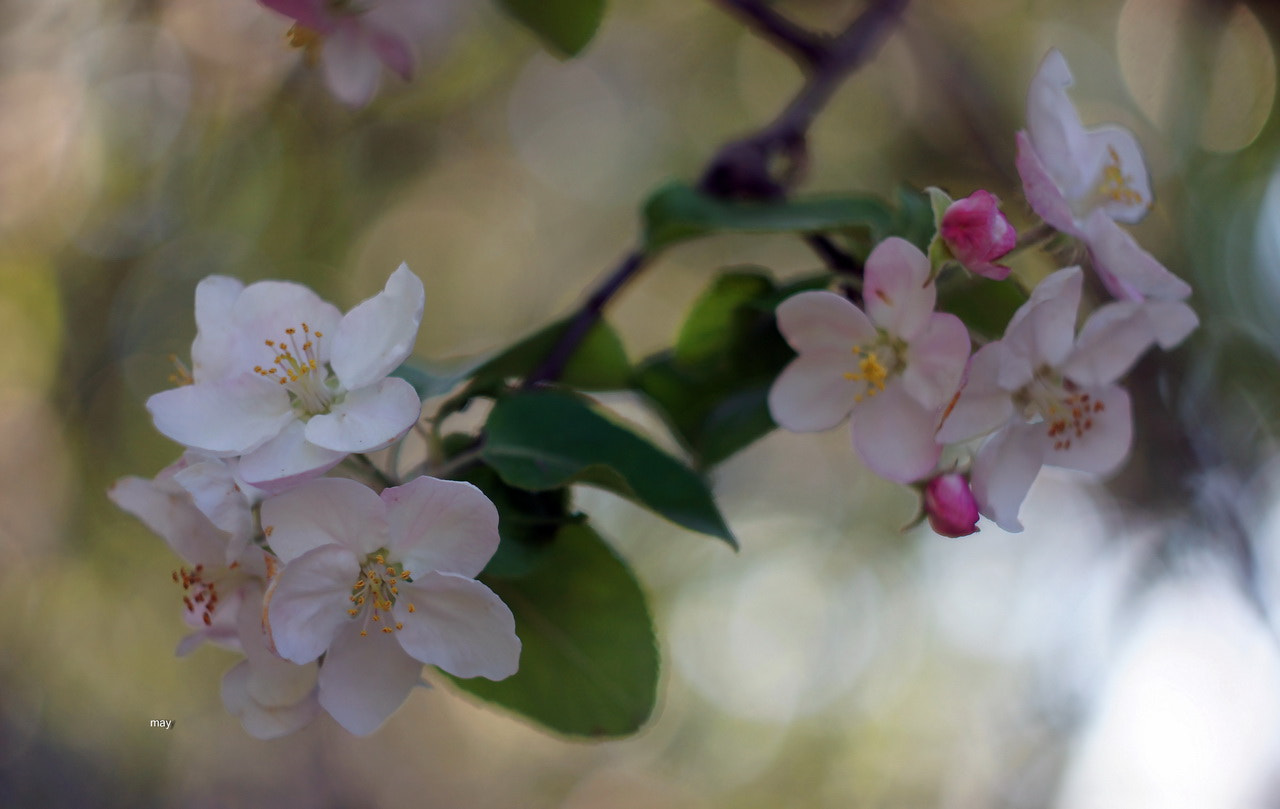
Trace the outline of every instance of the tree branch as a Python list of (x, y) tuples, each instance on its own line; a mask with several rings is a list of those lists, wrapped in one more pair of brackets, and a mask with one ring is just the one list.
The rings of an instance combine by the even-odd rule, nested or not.
[(716, 0), (763, 38), (790, 56), (806, 74), (819, 69), (826, 59), (828, 44), (826, 38), (797, 25), (776, 12), (768, 5), (760, 0)]

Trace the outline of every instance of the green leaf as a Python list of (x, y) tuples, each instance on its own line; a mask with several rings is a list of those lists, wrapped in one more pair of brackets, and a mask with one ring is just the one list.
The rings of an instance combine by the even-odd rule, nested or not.
[(869, 196), (834, 197), (812, 197), (773, 202), (728, 201), (707, 195), (686, 184), (672, 183), (660, 189), (651, 196), (644, 206), (644, 239), (647, 250), (656, 251), (678, 242), (716, 233), (818, 232), (860, 227), (881, 230), (890, 225), (890, 213), (881, 201)]
[(463, 469), (456, 479), (471, 483), (476, 486), (493, 502), (499, 513), (500, 544), (498, 549), (484, 569), (487, 574), (498, 576), (520, 576), (528, 572), (538, 563), (556, 535), (566, 524), (577, 521), (568, 511), (569, 495), (567, 487), (545, 491), (529, 491), (510, 486), (503, 481), (495, 470), (480, 462)]
[(930, 196), (904, 184), (898, 188), (895, 195), (897, 205), (892, 217), (892, 224), (885, 236), (898, 236), (904, 238), (923, 251), (927, 251), (936, 231), (934, 207)]
[(573, 736), (599, 737), (622, 736), (638, 731), (653, 712), (660, 663), (645, 597), (631, 570), (589, 526), (570, 524), (561, 529), (534, 572), (518, 578), (503, 578), (482, 573), (481, 579), (512, 609), (523, 648), (517, 674), (498, 683), (481, 678), (454, 681), (459, 688), (522, 715), (554, 731)]
[(579, 481), (623, 495), (681, 526), (725, 540), (736, 548), (736, 541), (725, 523), (704, 480), (678, 460), (666, 454), (638, 434), (616, 422), (588, 400), (561, 390), (535, 390), (502, 397), (495, 405), (487, 421), (482, 457), (509, 485), (533, 491), (554, 489)]
[(448, 393), (471, 374), (477, 366), (477, 361), (467, 360), (449, 364), (441, 363), (431, 363), (411, 357), (389, 374), (408, 381), (414, 388), (420, 399), (424, 400)]
[[(564, 385), (585, 390), (613, 390), (625, 388), (630, 374), (630, 364), (621, 340), (613, 328), (603, 321), (597, 321), (580, 343), (561, 374), (560, 380)], [(512, 377), (523, 377), (533, 371), (545, 358), (571, 323), (572, 318), (564, 318), (526, 337), (479, 365), (474, 372), (476, 383), (482, 385)]]
[(577, 55), (593, 38), (603, 17), (605, 0), (499, 0), (499, 5), (506, 13), (536, 34), (550, 50), (560, 56), (569, 57)]
[(999, 339), (1016, 311), (1027, 299), (1027, 295), (1017, 283), (1010, 279), (995, 281), (963, 273), (956, 275), (939, 285), (937, 310), (957, 315), (971, 330), (990, 339)]

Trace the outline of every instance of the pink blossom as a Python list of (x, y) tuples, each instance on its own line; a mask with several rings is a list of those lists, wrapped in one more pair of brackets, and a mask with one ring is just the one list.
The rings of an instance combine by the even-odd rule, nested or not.
[(778, 328), (799, 356), (786, 367), (769, 391), (769, 407), (776, 424), (798, 432), (828, 430), (849, 416), (854, 448), (866, 464), (880, 476), (903, 484), (922, 477), (935, 466), (941, 449), (933, 436), (940, 411), (958, 388), (970, 345), (966, 326), (953, 315), (933, 312), (937, 292), (930, 278), (929, 260), (906, 240), (891, 238), (877, 246), (867, 259), (864, 288), (865, 312), (840, 295), (821, 291), (804, 292), (783, 302), (777, 309)]
[(923, 493), (923, 507), (933, 530), (940, 535), (950, 537), (960, 537), (972, 534), (978, 530), (976, 524), (979, 518), (978, 504), (970, 489), (969, 482), (964, 475), (952, 472), (935, 477), (926, 484)]
[(994, 280), (1002, 280), (1009, 275), (1011, 268), (994, 263), (1013, 249), (1017, 240), (1017, 232), (999, 209), (999, 200), (986, 190), (978, 190), (968, 197), (951, 203), (944, 212), (939, 227), (939, 235), (952, 256), (970, 271)]

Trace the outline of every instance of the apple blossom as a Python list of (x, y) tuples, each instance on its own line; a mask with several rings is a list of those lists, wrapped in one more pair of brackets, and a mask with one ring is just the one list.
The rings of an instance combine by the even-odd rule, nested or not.
[(417, 45), (430, 29), (439, 25), (444, 6), (439, 0), (259, 0), (260, 4), (296, 21), (288, 33), (290, 44), (304, 50), (310, 62), (319, 61), (329, 88), (340, 101), (355, 107), (366, 105), (376, 93), (383, 65), (407, 81), (412, 78), (418, 63)]
[(799, 432), (827, 430), (849, 416), (854, 447), (873, 472), (902, 484), (922, 477), (935, 466), (941, 449), (934, 437), (939, 412), (958, 388), (970, 345), (966, 326), (953, 315), (933, 312), (936, 296), (928, 259), (907, 241), (893, 237), (878, 245), (867, 259), (864, 286), (865, 312), (840, 295), (822, 291), (803, 292), (784, 301), (777, 309), (778, 328), (798, 355), (784, 370), (770, 390), (768, 401), (773, 419), (784, 428)]
[(1011, 268), (994, 263), (1013, 249), (1017, 241), (1017, 232), (999, 209), (999, 201), (993, 194), (979, 189), (968, 197), (947, 204), (938, 223), (938, 236), (953, 258), (971, 272), (995, 280), (1002, 280), (1008, 277)]
[(493, 592), (474, 579), (497, 548), (499, 542), (497, 509), (478, 489), (466, 483), (420, 477), (402, 486), (386, 488), (380, 495), (353, 480), (329, 478), (309, 482), (264, 502), (261, 517), (271, 546), (284, 564), (266, 595), (266, 614), (271, 642), (278, 655), (301, 665), (325, 655), (319, 678), (319, 702), (344, 728), (361, 735), (373, 732), (396, 710), (419, 680), (422, 663), (435, 665), (456, 676), (500, 680), (516, 672), (521, 648), (511, 612)]
[(932, 478), (923, 489), (923, 508), (933, 530), (940, 535), (950, 537), (960, 537), (972, 534), (978, 530), (976, 524), (979, 518), (978, 504), (971, 491), (968, 479), (963, 474), (952, 472)]
[(424, 293), (421, 281), (403, 263), (389, 278), (383, 291), (344, 315), (304, 286), (270, 280), (245, 286), (230, 278), (215, 275), (203, 280), (196, 289), (197, 337), (193, 343), (191, 383), (153, 395), (146, 404), (159, 431), (187, 447), (222, 457), (240, 456), (238, 473), (250, 483), (272, 493), (329, 470), (349, 454), (385, 448), (406, 433), (420, 416), (420, 402), (411, 384), (388, 375), (410, 354), (422, 316)]
[(1190, 295), (1190, 287), (1139, 246), (1116, 222), (1136, 223), (1145, 216), (1153, 201), (1149, 177), (1137, 139), (1129, 130), (1113, 125), (1085, 129), (1066, 91), (1074, 81), (1062, 53), (1055, 49), (1048, 52), (1030, 85), (1028, 100), (1028, 128), (1017, 133), (1017, 165), (1028, 203), (1045, 222), (1060, 231), (1081, 239), (1087, 246), (1095, 268), (1107, 289), (1118, 298), (1136, 300), (1147, 298), (1180, 300)]
[(1077, 334), (1075, 325), (1084, 276), (1077, 266), (1057, 271), (1039, 284), (1011, 320), (1002, 339), (982, 347), (970, 360), (965, 384), (938, 431), (939, 441), (955, 442), (992, 434), (977, 452), (972, 471), (972, 489), (982, 513), (1010, 532), (1022, 530), (1016, 514), (1041, 466), (1051, 465), (1104, 475), (1114, 471), (1127, 457), (1133, 436), (1129, 395), (1114, 382), (1152, 345), (1170, 348), (1186, 337), (1197, 323), (1189, 307), (1177, 302), (1116, 302), (1097, 309)]

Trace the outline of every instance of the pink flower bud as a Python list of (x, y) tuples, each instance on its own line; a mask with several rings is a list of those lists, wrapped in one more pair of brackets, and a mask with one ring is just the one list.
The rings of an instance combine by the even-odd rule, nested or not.
[(997, 197), (984, 190), (978, 190), (968, 197), (954, 202), (944, 212), (940, 226), (941, 238), (954, 257), (970, 271), (994, 280), (1002, 280), (1009, 275), (1011, 268), (993, 263), (1012, 250), (1016, 243), (1017, 234), (1007, 218), (999, 210)]
[(958, 537), (970, 535), (978, 530), (976, 526), (979, 516), (978, 506), (965, 476), (958, 473), (948, 473), (931, 479), (926, 485), (923, 494), (925, 511), (931, 526), (935, 532), (943, 536)]

